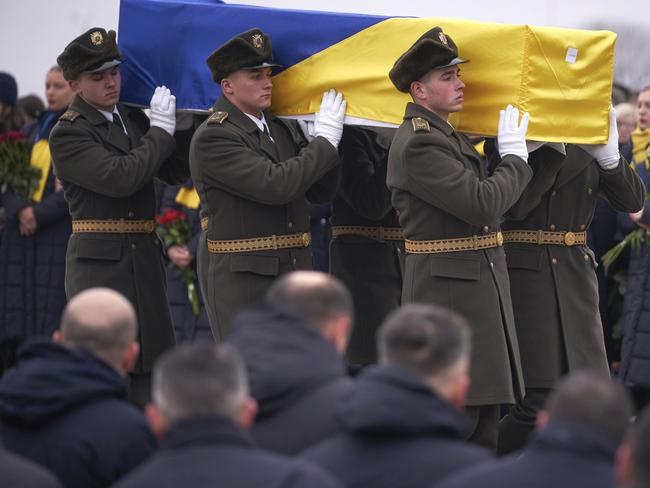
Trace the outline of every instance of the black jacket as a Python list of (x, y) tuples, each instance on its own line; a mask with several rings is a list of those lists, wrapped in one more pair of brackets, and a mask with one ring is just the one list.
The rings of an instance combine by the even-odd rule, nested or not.
[(479, 486), (483, 488), (575, 488), (579, 487), (600, 488), (611, 488), (615, 486), (613, 466), (617, 445), (606, 433), (593, 427), (577, 423), (551, 423), (538, 433), (522, 452), (470, 469), (439, 484), (435, 488), (473, 488)]
[(61, 485), (54, 475), (42, 467), (37, 464), (6, 451), (0, 448), (0, 479), (3, 488), (60, 488)]
[(233, 321), (233, 331), (227, 341), (239, 350), (247, 367), (252, 395), (258, 403), (259, 411), (252, 435), (260, 446), (278, 452), (293, 454), (328, 437), (339, 430), (334, 414), (335, 405), (352, 391), (353, 381), (346, 377), (344, 362), (335, 349), (322, 335), (296, 315), (288, 310), (268, 305), (261, 305), (240, 313)]
[(155, 441), (141, 412), (125, 401), (126, 386), (122, 377), (109, 366), (85, 351), (69, 349), (39, 338), (25, 345), (19, 352), (17, 366), (5, 374), (0, 382), (0, 436), (6, 448), (45, 466), (57, 475), (65, 486), (90, 488), (108, 486), (145, 459), (155, 449)]
[(168, 488), (184, 487), (203, 488), (225, 487), (230, 488), (283, 488), (287, 487), (304, 488), (336, 488), (340, 486), (335, 480), (315, 466), (303, 461), (291, 459), (256, 448), (245, 434), (228, 420), (217, 417), (202, 417), (183, 421), (173, 426), (167, 434), (158, 453), (118, 484), (115, 488), (141, 488), (145, 487)]
[(392, 366), (377, 366), (365, 370), (358, 379), (354, 394), (342, 401), (338, 411), (338, 417), (346, 432), (305, 451), (304, 457), (315, 462), (337, 476), (346, 487), (400, 488), (426, 486), (433, 482), (476, 463), (490, 459), (490, 454), (482, 448), (467, 444), (462, 440), (468, 432), (467, 422), (462, 413), (440, 399), (414, 374), (401, 368)]

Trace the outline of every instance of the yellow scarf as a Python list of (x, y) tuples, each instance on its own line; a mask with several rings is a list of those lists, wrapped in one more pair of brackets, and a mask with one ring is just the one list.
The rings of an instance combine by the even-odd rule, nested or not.
[(199, 206), (200, 201), (198, 193), (194, 187), (191, 188), (181, 187), (177, 194), (175, 199), (176, 203), (183, 205), (188, 208), (197, 209)]
[(41, 169), (41, 175), (38, 188), (34, 191), (33, 198), (34, 203), (38, 203), (41, 201), (50, 170), (51, 162), (51, 156), (47, 139), (41, 139), (32, 147), (30, 163), (33, 166)]

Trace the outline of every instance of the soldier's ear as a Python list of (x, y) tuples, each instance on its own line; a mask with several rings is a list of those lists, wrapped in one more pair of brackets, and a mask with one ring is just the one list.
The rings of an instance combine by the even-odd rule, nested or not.
[(146, 418), (152, 432), (157, 439), (162, 439), (164, 435), (168, 429), (168, 424), (166, 419), (160, 408), (154, 403), (148, 403), (145, 408), (145, 414)]
[(227, 94), (231, 94), (233, 93), (232, 82), (229, 77), (226, 77), (221, 80), (220, 84), (222, 92)]

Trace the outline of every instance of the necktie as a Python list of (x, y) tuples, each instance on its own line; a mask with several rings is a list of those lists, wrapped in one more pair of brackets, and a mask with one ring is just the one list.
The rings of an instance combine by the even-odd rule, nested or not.
[(267, 125), (263, 122), (263, 132), (274, 144), (274, 140), (271, 136)]
[(113, 119), (113, 123), (118, 127), (126, 134), (125, 128), (119, 115), (119, 114), (114, 112), (113, 114), (112, 112)]

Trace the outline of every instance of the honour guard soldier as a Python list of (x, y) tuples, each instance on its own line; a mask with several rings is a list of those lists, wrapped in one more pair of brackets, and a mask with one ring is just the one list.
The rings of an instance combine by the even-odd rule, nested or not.
[[(537, 413), (543, 407), (550, 392), (562, 376), (579, 369), (591, 369), (609, 378), (609, 371), (599, 310), (595, 258), (586, 241), (586, 232), (592, 220), (599, 195), (604, 196), (617, 211), (634, 213), (643, 207), (645, 190), (642, 181), (619, 153), (615, 112), (611, 108), (608, 144), (599, 145), (567, 145), (566, 149), (553, 143), (555, 150), (545, 146), (531, 153), (530, 165), (536, 173), (517, 203), (508, 211), (502, 224), (517, 334), (519, 342), (526, 394), (501, 422), (498, 452), (502, 454), (520, 449), (534, 429)], [(499, 156), (488, 147), (488, 153), (492, 153), (491, 166), (499, 163)], [(567, 153), (558, 158), (558, 150)]]
[(351, 367), (356, 368), (376, 362), (376, 331), (388, 313), (400, 306), (401, 300), (403, 257), (403, 235), (391, 202), (391, 194), (386, 185), (386, 175), (389, 149), (395, 128), (346, 126), (344, 131), (339, 150), (343, 164), (341, 181), (333, 206), (332, 227), (332, 240), (330, 246), (331, 273), (343, 281), (351, 292), (355, 303), (355, 324), (346, 353), (347, 360)]
[(261, 300), (274, 279), (281, 274), (297, 269), (311, 269), (309, 222), (307, 199), (315, 203), (331, 201), (336, 190), (340, 161), (337, 150), (342, 131), (346, 107), (341, 95), (331, 90), (324, 95), (322, 104), (314, 123), (315, 138), (301, 149), (299, 141), (306, 143), (298, 125), (275, 117), (268, 111), (271, 104), (272, 90), (271, 71), (274, 66), (270, 38), (259, 29), (251, 29), (229, 40), (210, 55), (206, 61), (216, 83), (220, 84), (221, 94), (212, 108), (213, 114), (195, 131), (190, 150), (190, 167), (207, 223), (206, 252), (198, 250), (199, 275), (215, 340), (222, 341), (233, 314), (242, 307)]
[(155, 201), (153, 177), (157, 176), (172, 184), (184, 182), (189, 176), (187, 155), (176, 149), (175, 132), (175, 99), (165, 87), (157, 87), (151, 101), (150, 121), (141, 110), (127, 107), (119, 103), (121, 55), (116, 44), (116, 32), (94, 27), (72, 41), (57, 59), (66, 79), (76, 94), (68, 111), (61, 116), (50, 137), (50, 146), (56, 175), (61, 181), (72, 218), (73, 231), (67, 248), (65, 288), (68, 299), (87, 288), (100, 286), (114, 289), (128, 298), (137, 312), (141, 353), (132, 376), (132, 394), (136, 403), (142, 403), (148, 395), (149, 374), (156, 358), (166, 349), (174, 345), (174, 335), (166, 295), (162, 244), (154, 232)]
[(438, 304), (455, 310), (467, 319), (472, 329), (471, 385), (467, 400), (467, 411), (475, 426), (471, 440), (495, 448), (498, 434), (499, 404), (512, 403), (524, 393), (510, 294), (510, 290), (499, 222), (502, 216), (517, 200), (532, 176), (532, 170), (528, 167), (525, 137), (529, 114), (524, 114), (520, 126), (518, 110), (510, 106), (499, 115), (499, 151), (504, 160), (489, 178), (479, 155), (465, 136), (456, 132), (447, 120), (449, 114), (460, 110), (464, 100), (458, 65), (463, 62), (452, 39), (437, 27), (427, 32), (397, 60), (389, 75), (398, 90), (411, 94), (414, 102), (407, 105), (404, 120), (393, 140), (389, 154), (387, 181), (405, 238), (406, 258), (402, 298), (404, 302), (418, 302)]

